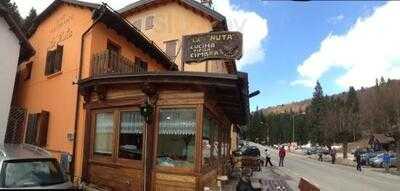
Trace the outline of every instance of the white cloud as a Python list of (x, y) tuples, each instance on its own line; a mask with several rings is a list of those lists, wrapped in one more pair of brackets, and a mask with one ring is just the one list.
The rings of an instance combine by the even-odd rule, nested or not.
[(335, 16), (328, 19), (328, 22), (332, 24), (336, 24), (343, 20), (345, 18), (343, 14), (341, 14), (336, 16)]
[(267, 20), (255, 12), (249, 11), (242, 9), (236, 5), (232, 4), (231, 0), (218, 0), (214, 2), (214, 9), (224, 15), (227, 19), (229, 30), (234, 31), (239, 31), (243, 33), (243, 56), (238, 64), (239, 69), (245, 65), (254, 64), (262, 61), (265, 57), (265, 51), (262, 45), (262, 41), (267, 38), (268, 32), (268, 25)]
[(330, 70), (336, 68), (343, 69), (344, 73), (336, 78), (335, 82), (344, 89), (350, 86), (354, 86), (358, 88), (362, 86), (370, 86), (374, 84), (376, 79), (382, 76), (386, 78), (400, 78), (400, 25), (398, 24), (400, 17), (400, 2), (389, 2), (377, 8), (370, 16), (358, 19), (357, 21), (345, 35), (329, 35), (321, 42), (320, 49), (309, 56), (297, 69), (301, 79), (291, 82), (292, 86), (300, 84), (309, 87), (315, 86), (315, 81), (319, 79)]

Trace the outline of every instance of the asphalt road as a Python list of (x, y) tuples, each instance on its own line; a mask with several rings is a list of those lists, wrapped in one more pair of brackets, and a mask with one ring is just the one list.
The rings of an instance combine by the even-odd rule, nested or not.
[[(351, 167), (340, 165), (332, 164), (325, 162), (320, 162), (301, 155), (293, 154), (289, 153), (285, 160), (285, 167), (273, 167), (271, 170), (280, 175), (290, 186), (294, 190), (298, 190), (297, 187), (300, 178), (303, 177), (319, 187), (321, 190), (325, 191), (400, 191), (400, 176), (376, 172), (370, 169), (365, 169), (361, 172), (356, 171), (355, 167)], [(277, 166), (278, 162), (277, 157), (273, 157), (273, 164)], [(276, 152), (274, 156), (278, 156)]]

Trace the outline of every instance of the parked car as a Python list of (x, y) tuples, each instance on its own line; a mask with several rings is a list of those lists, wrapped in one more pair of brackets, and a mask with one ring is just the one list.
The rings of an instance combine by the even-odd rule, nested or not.
[[(383, 167), (383, 157), (384, 153), (378, 155), (377, 156), (372, 158), (369, 160), (369, 164), (374, 167)], [(390, 154), (390, 166), (394, 166), (396, 163), (397, 158), (394, 154)]]
[(255, 146), (249, 146), (245, 148), (242, 152), (242, 156), (260, 157), (260, 150)]
[(376, 157), (378, 155), (383, 153), (382, 151), (376, 152), (370, 151), (372, 152), (366, 152), (368, 153), (361, 154), (361, 164), (364, 165), (369, 165), (369, 160), (372, 158)]
[(306, 155), (310, 155), (317, 154), (318, 150), (317, 148), (313, 147), (309, 148), (306, 148), (304, 151), (305, 156)]
[(14, 190), (23, 189), (47, 190), (52, 189), (77, 189), (69, 180), (60, 167), (57, 159), (53, 158), (49, 152), (39, 147), (26, 144), (5, 144), (0, 147), (0, 164), (1, 168), (0, 183), (0, 189), (10, 189)]

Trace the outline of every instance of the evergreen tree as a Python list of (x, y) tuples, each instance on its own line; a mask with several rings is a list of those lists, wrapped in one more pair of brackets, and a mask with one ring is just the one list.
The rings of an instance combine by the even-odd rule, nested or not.
[(19, 13), (17, 5), (16, 6), (15, 2), (11, 2), (10, 0), (0, 0), (0, 6), (2, 6), (8, 10), (11, 16), (19, 26), (23, 26), (22, 25), (23, 20)]
[(30, 28), (31, 27), (33, 22), (37, 16), (37, 14), (36, 9), (32, 8), (30, 11), (29, 15), (24, 19), (23, 23), (23, 27), (22, 27), (25, 32), (28, 32)]
[(311, 104), (307, 109), (307, 125), (310, 132), (310, 138), (313, 143), (320, 143), (320, 145), (323, 141), (322, 122), (325, 110), (326, 98), (324, 97), (322, 87), (319, 81), (317, 81), (314, 91), (312, 101), (311, 99)]

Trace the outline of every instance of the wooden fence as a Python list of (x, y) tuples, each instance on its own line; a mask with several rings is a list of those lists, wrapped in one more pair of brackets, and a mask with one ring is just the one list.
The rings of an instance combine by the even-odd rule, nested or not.
[(147, 70), (147, 68), (141, 66), (140, 63), (137, 63), (125, 57), (118, 54), (118, 53), (111, 51), (107, 50), (105, 51), (97, 54), (93, 54), (91, 64), (92, 62), (92, 70), (91, 72), (92, 76), (106, 75), (121, 74), (140, 73), (148, 71)]

